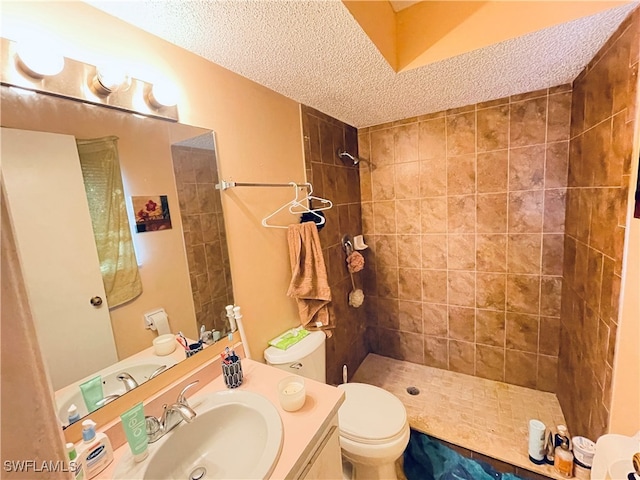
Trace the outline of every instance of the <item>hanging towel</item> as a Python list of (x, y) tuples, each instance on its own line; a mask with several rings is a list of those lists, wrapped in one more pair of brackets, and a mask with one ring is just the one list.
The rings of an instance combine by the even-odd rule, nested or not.
[(328, 306), (331, 300), (331, 292), (316, 225), (311, 221), (298, 224), (293, 224), (288, 227), (288, 240), (292, 277), (287, 295), (296, 299), (298, 306), (301, 325), (311, 330), (333, 328), (331, 324)]

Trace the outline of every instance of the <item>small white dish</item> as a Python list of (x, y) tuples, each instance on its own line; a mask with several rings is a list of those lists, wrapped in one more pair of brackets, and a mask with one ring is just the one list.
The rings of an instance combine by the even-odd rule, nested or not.
[(165, 334), (157, 337), (153, 340), (154, 351), (156, 355), (161, 356), (165, 356), (170, 354), (174, 352), (176, 347), (177, 342), (173, 334)]
[(292, 375), (284, 378), (278, 384), (278, 393), (280, 404), (285, 411), (291, 412), (299, 410), (304, 405), (306, 398), (306, 390), (303, 376)]

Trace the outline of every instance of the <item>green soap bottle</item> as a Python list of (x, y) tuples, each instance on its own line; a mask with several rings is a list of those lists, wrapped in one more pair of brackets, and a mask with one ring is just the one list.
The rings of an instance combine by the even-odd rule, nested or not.
[(77, 453), (75, 447), (73, 443), (67, 443), (66, 446), (70, 462), (70, 469), (74, 475), (74, 480), (84, 480), (84, 470), (82, 466), (77, 459)]

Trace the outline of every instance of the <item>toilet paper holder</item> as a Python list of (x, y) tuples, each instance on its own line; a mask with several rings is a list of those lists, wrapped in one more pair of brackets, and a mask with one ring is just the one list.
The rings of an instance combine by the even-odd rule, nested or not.
[(143, 314), (145, 324), (145, 328), (154, 331), (158, 330), (156, 323), (158, 321), (161, 319), (167, 319), (168, 317), (164, 308), (160, 308), (153, 311), (148, 312)]

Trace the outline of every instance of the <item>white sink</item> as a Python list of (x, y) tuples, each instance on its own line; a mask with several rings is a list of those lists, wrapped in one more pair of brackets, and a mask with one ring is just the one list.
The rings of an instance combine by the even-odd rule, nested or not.
[(591, 476), (592, 480), (626, 480), (629, 473), (634, 471), (632, 460), (633, 455), (637, 452), (640, 452), (640, 431), (635, 436), (631, 437), (617, 434), (606, 434), (600, 437), (596, 444), (596, 452), (593, 461)]
[(114, 470), (114, 479), (132, 479), (157, 480), (166, 479), (185, 480), (196, 478), (204, 480), (219, 479), (264, 479), (270, 475), (280, 455), (283, 437), (283, 427), (278, 411), (266, 398), (256, 393), (242, 390), (231, 390), (196, 396), (188, 402), (198, 414), (191, 423), (182, 423), (158, 441), (149, 445), (149, 458), (135, 465), (129, 450)]
[[(121, 395), (127, 392), (122, 381), (117, 380), (117, 377), (120, 373), (125, 372), (131, 375), (139, 385), (148, 380), (151, 374), (164, 364), (168, 368), (176, 363), (169, 358), (168, 361), (153, 361), (145, 360), (137, 362), (133, 362), (114, 368), (110, 368), (100, 373), (102, 377), (104, 398), (110, 395)], [(64, 391), (56, 394), (56, 403), (58, 416), (63, 425), (68, 425), (68, 409), (71, 404), (75, 404), (81, 417), (83, 417), (89, 413), (85, 404), (79, 385), (82, 382), (96, 376), (87, 378), (70, 388), (65, 388)]]

